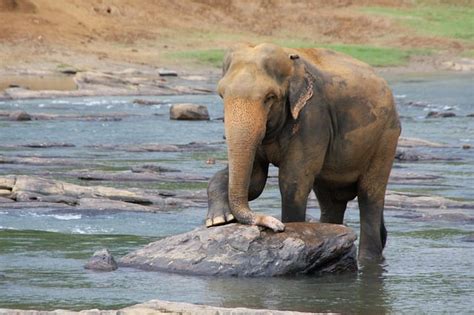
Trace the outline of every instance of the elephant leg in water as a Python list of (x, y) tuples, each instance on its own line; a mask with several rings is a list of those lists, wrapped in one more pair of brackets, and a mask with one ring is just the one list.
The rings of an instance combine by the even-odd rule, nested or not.
[(360, 228), (360, 236), (359, 259), (366, 260), (374, 260), (382, 257), (382, 252), (386, 242), (387, 232), (384, 223), (383, 212), (386, 188), (396, 149), (399, 134), (398, 130), (388, 129), (383, 136), (381, 143), (388, 144), (379, 147), (368, 170), (358, 181), (358, 191), (357, 193), (359, 206), (361, 227)]
[[(235, 219), (231, 212), (228, 195), (229, 173), (228, 167), (216, 173), (210, 180), (207, 191), (208, 195), (208, 212), (206, 220), (206, 227), (227, 223), (235, 220)], [(269, 164), (256, 159), (254, 162), (252, 174), (249, 186), (249, 201), (253, 200), (259, 197), (265, 186), (268, 174), (268, 170)]]

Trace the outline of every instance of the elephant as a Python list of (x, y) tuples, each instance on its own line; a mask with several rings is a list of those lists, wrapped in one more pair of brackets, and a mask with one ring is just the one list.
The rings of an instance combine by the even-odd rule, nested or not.
[[(359, 260), (381, 260), (387, 237), (383, 214), (385, 193), (401, 128), (392, 93), (385, 80), (379, 77), (370, 66), (347, 55), (323, 48), (292, 49), (266, 43), (257, 45), (241, 45), (229, 50), (224, 59), (222, 77), (218, 83), (217, 90), (224, 103), (224, 126), (228, 157), (228, 166), (214, 175), (208, 183), (208, 210), (206, 226), (210, 227), (237, 221), (243, 224), (263, 226), (277, 232), (284, 231), (284, 223), (305, 221), (308, 196), (313, 189), (320, 205), (320, 222), (342, 224), (348, 201), (358, 198), (360, 227)], [(249, 201), (256, 199), (262, 192), (266, 183), (270, 163), (278, 168), (278, 178), (282, 204), (281, 221), (271, 216), (254, 213), (249, 206)]]

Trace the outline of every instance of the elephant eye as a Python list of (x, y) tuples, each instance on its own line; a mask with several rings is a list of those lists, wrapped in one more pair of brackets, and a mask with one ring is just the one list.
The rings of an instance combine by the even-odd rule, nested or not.
[(265, 105), (271, 105), (276, 99), (277, 98), (275, 94), (273, 93), (269, 93), (266, 97), (264, 101)]

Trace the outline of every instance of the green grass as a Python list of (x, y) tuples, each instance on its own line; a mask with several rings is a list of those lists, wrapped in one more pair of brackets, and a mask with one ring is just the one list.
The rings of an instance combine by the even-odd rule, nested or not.
[(473, 58), (474, 60), (474, 49), (471, 49), (467, 50), (462, 53), (461, 52), (461, 57)]
[[(278, 40), (273, 43), (283, 46), (294, 48), (302, 48), (321, 47), (330, 49), (350, 55), (373, 66), (379, 67), (390, 66), (399, 66), (407, 64), (410, 57), (414, 55), (426, 55), (431, 54), (431, 50), (427, 49), (401, 49), (395, 48), (357, 45), (335, 44), (318, 44), (313, 42), (301, 40)], [(225, 53), (224, 49), (211, 49), (209, 50), (194, 50), (172, 53), (167, 57), (179, 60), (184, 60), (193, 63), (215, 67), (220, 67)]]
[(453, 38), (470, 41), (474, 40), (474, 7), (470, 6), (442, 5), (435, 5), (424, 2), (409, 8), (368, 7), (361, 8), (361, 11), (366, 13), (390, 17), (398, 21), (401, 25), (410, 27), (417, 33), (424, 35), (441, 36), (439, 37)]
[(166, 57), (170, 59), (179, 60), (189, 61), (195, 63), (203, 65), (209, 65), (215, 67), (220, 67), (226, 50), (220, 49), (208, 49), (206, 50), (192, 50), (177, 52), (169, 53)]
[(426, 49), (402, 49), (387, 47), (364, 46), (360, 45), (347, 45), (331, 44), (329, 45), (322, 45), (321, 47), (332, 49), (339, 52), (344, 53), (369, 64), (376, 67), (393, 66), (399, 66), (406, 65), (408, 62), (410, 57), (414, 55), (427, 55), (431, 54), (431, 51)]

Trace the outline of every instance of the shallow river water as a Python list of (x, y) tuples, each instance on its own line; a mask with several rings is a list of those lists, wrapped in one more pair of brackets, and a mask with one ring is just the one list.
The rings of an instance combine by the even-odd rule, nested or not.
[[(106, 247), (117, 257), (154, 240), (190, 230), (203, 224), (206, 208), (190, 208), (158, 213), (87, 213), (56, 211), (45, 209), (0, 210), (0, 307), (31, 309), (54, 309), (117, 308), (153, 299), (158, 299), (233, 307), (266, 308), (288, 310), (374, 314), (387, 313), (474, 313), (474, 243), (462, 239), (474, 234), (473, 221), (411, 220), (400, 210), (385, 211), (388, 238), (384, 264), (352, 274), (324, 276), (305, 276), (265, 279), (198, 277), (121, 268), (112, 273), (100, 273), (84, 270), (83, 265), (95, 250)], [(150, 163), (208, 176), (223, 168), (226, 147), (220, 143), (218, 152), (131, 152), (106, 150), (99, 145), (148, 143), (183, 144), (195, 141), (222, 142), (223, 121), (195, 122), (169, 121), (167, 105), (147, 106), (134, 105), (132, 97), (95, 97), (42, 100), (0, 101), (0, 110), (25, 110), (30, 113), (67, 114), (127, 113), (138, 116), (128, 116), (119, 121), (91, 121), (64, 119), (33, 121), (24, 123), (0, 121), (0, 157), (58, 157), (82, 161), (87, 169), (114, 171), (128, 170), (135, 165)], [(403, 135), (449, 144), (450, 148), (419, 148), (416, 152), (444, 157), (455, 157), (459, 160), (395, 163), (395, 169), (440, 177), (421, 184), (390, 184), (388, 189), (423, 193), (463, 200), (474, 201), (474, 149), (462, 150), (462, 144), (474, 145), (474, 119), (465, 116), (474, 112), (473, 75), (437, 75), (428, 76), (415, 75), (389, 78), (398, 103), (403, 126)], [(0, 174), (37, 174), (72, 181), (60, 176), (72, 166), (30, 166), (0, 163)], [(162, 96), (150, 98), (162, 100), (166, 103), (193, 102), (207, 105), (213, 118), (222, 117), (222, 106), (218, 96)], [(280, 203), (278, 188), (268, 184), (263, 195), (252, 203), (254, 210), (279, 215)], [(205, 189), (205, 184), (188, 184), (146, 183), (148, 188), (163, 189)], [(429, 110), (452, 110), (458, 116), (451, 118), (424, 119)], [(75, 146), (42, 149), (21, 147), (17, 144), (48, 143), (67, 143)], [(346, 213), (346, 224), (358, 231), (358, 210), (351, 208)], [(318, 217), (316, 202), (311, 200), (308, 212), (311, 216)], [(217, 158), (217, 163), (209, 165), (204, 162), (210, 157)], [(135, 187), (144, 183), (126, 182), (122, 186)], [(420, 103), (409, 106), (410, 101)]]

